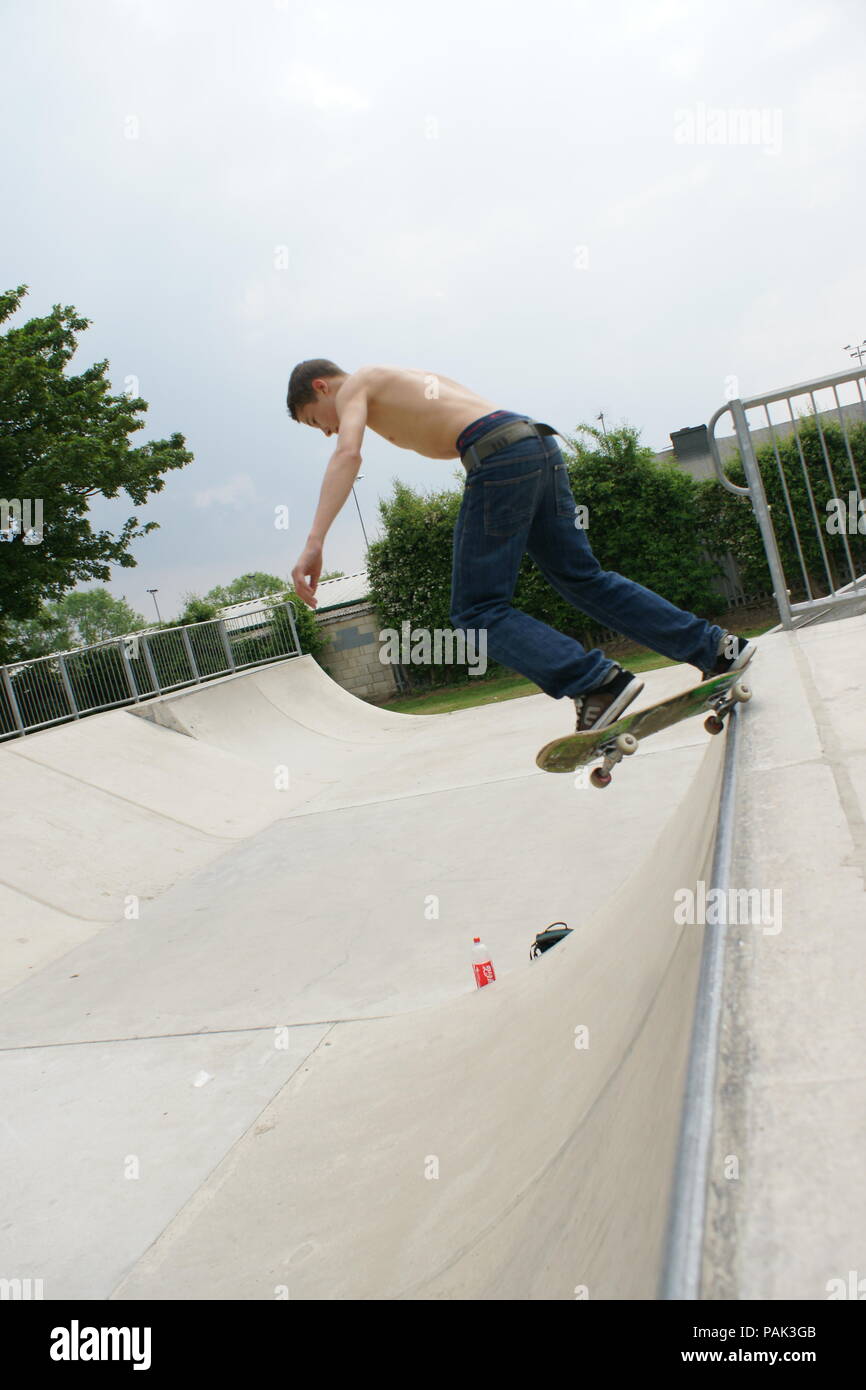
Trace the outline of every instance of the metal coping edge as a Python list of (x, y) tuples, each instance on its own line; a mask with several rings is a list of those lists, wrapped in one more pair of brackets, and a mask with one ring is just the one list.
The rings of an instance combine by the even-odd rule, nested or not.
[[(707, 925), (705, 930), (694, 1014), (674, 1176), (670, 1195), (665, 1247), (658, 1296), (661, 1300), (699, 1300), (714, 1113), (714, 1097), (718, 1059), (727, 932), (727, 925)], [(737, 756), (740, 737), (740, 714), (736, 705), (729, 715), (710, 887), (728, 891), (733, 848)]]

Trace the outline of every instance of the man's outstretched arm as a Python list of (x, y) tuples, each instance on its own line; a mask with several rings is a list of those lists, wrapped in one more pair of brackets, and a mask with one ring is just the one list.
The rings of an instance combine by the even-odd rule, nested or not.
[(367, 420), (367, 398), (365, 389), (361, 388), (341, 408), (338, 443), (325, 471), (318, 505), (305, 548), (292, 571), (292, 580), (296, 591), (302, 600), (312, 607), (316, 606), (315, 594), (322, 568), (324, 539), (333, 521), (347, 500), (362, 463), (360, 448)]

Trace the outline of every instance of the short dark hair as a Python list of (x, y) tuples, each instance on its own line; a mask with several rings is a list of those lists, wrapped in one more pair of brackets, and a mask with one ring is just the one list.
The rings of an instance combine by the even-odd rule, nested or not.
[(287, 407), (292, 419), (298, 420), (297, 409), (314, 401), (317, 397), (311, 383), (318, 378), (329, 378), (347, 374), (330, 359), (308, 359), (296, 365), (290, 376), (287, 395)]

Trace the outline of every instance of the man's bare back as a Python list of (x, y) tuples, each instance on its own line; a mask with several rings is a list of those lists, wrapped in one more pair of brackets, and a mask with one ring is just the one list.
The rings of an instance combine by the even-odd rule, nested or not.
[[(366, 426), (395, 445), (434, 459), (451, 459), (457, 457), (456, 440), (468, 424), (499, 407), (452, 379), (429, 371), (375, 365), (363, 367), (346, 377), (338, 387), (334, 398), (338, 421), (342, 422), (343, 409), (347, 402), (361, 395), (366, 398)], [(318, 424), (329, 436), (332, 430), (316, 420), (316, 403), (299, 412), (304, 423)]]
[(361, 464), (361, 441), (367, 427), (397, 446), (437, 460), (457, 458), (456, 440), (468, 424), (500, 408), (452, 379), (427, 371), (375, 365), (363, 367), (351, 374), (321, 375), (312, 382), (316, 398), (297, 407), (295, 417), (299, 422), (322, 431), (328, 437), (338, 435), (337, 445), (324, 477), (319, 503), (305, 548), (291, 574), (300, 598), (315, 607), (315, 592), (322, 565), (322, 549), (326, 533), (349, 494)]
[[(467, 425), (499, 407), (452, 379), (427, 371), (379, 366), (361, 368), (353, 377), (362, 377), (367, 387), (368, 407), (367, 420), (369, 427), (398, 447), (409, 449), (429, 458), (448, 459), (457, 457), (456, 439)], [(338, 393), (337, 406), (339, 415), (340, 401)]]

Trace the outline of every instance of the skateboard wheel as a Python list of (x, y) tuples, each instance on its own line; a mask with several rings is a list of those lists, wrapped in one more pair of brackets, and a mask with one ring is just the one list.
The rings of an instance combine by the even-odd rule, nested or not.
[(629, 733), (625, 733), (618, 736), (616, 740), (616, 748), (623, 754), (628, 756), (636, 752), (638, 747), (638, 741), (636, 737)]
[(731, 693), (734, 700), (738, 702), (746, 702), (752, 698), (752, 688), (745, 682), (737, 682), (733, 687)]
[(595, 768), (591, 771), (589, 780), (594, 787), (601, 788), (608, 786), (612, 779), (611, 774), (603, 772), (600, 768)]
[(724, 728), (724, 721), (715, 714), (711, 714), (704, 720), (704, 728), (710, 734), (715, 735), (721, 733)]

